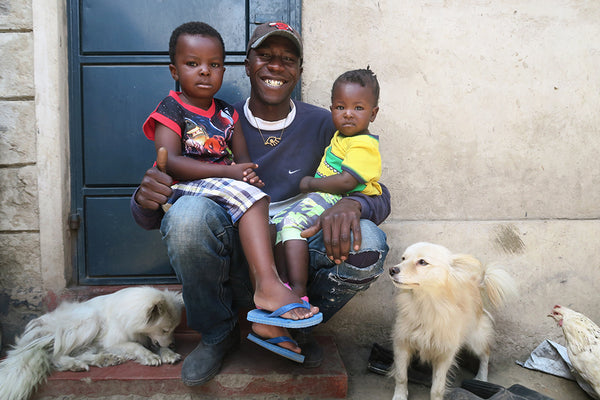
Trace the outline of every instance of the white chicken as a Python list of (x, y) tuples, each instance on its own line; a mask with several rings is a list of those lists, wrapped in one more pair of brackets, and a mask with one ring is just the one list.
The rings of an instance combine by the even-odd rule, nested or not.
[(576, 371), (594, 390), (599, 397), (600, 395), (600, 329), (594, 322), (584, 315), (568, 308), (557, 305), (553, 308), (552, 313), (548, 316), (553, 318), (562, 329), (565, 337), (567, 352), (572, 365)]

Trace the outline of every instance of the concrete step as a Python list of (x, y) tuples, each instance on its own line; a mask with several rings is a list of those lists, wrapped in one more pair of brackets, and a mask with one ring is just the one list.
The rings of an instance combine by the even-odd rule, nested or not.
[[(323, 346), (325, 356), (322, 366), (310, 369), (265, 350), (245, 338), (248, 332), (248, 327), (242, 327), (242, 340), (240, 350), (226, 358), (221, 372), (210, 382), (200, 387), (186, 387), (180, 379), (182, 362), (172, 365), (163, 365), (159, 367), (143, 366), (133, 362), (129, 362), (113, 367), (99, 368), (93, 367), (87, 372), (55, 372), (48, 379), (47, 383), (40, 386), (33, 399), (71, 396), (77, 398), (105, 398), (109, 396), (128, 395), (150, 396), (164, 393), (166, 399), (170, 395), (196, 394), (213, 398), (259, 397), (268, 396), (319, 398), (345, 398), (348, 390), (348, 376), (332, 336), (316, 336), (317, 341)], [(176, 333), (177, 351), (184, 357), (194, 349), (201, 336), (189, 331)]]

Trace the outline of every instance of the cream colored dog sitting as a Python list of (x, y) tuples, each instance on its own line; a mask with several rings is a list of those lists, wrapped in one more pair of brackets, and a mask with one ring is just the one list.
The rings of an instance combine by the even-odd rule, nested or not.
[(470, 255), (454, 254), (442, 246), (429, 243), (416, 243), (406, 249), (401, 263), (389, 269), (390, 276), (394, 284), (400, 289), (397, 296), (397, 318), (393, 331), (394, 369), (393, 373), (396, 383), (393, 400), (404, 400), (408, 399), (407, 370), (413, 355), (418, 355), (422, 361), (431, 363), (433, 370), (431, 400), (442, 400), (446, 386), (447, 373), (454, 363), (456, 355), (464, 345), (480, 358), (480, 366), (476, 379), (487, 381), (488, 365), (493, 333), (493, 320), (485, 305), (488, 301), (495, 308), (500, 307), (507, 298), (516, 294), (515, 282), (503, 269), (496, 267), (484, 268), (479, 261)]

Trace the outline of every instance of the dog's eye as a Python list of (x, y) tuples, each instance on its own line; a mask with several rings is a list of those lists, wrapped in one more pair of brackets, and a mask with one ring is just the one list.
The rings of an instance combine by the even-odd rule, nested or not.
[(406, 257), (402, 256), (401, 259), (401, 261), (405, 261), (406, 259)]
[(423, 259), (419, 259), (417, 263), (419, 265), (424, 266), (428, 265), (428, 262)]

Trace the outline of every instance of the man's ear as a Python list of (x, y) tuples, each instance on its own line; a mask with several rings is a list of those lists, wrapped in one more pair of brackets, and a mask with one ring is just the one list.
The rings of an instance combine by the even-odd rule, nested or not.
[(176, 81), (180, 80), (179, 79), (177, 69), (174, 64), (169, 64), (169, 70), (173, 79)]
[(249, 71), (249, 62), (248, 58), (245, 58), (244, 63), (245, 68), (245, 72), (247, 76), (250, 76)]

